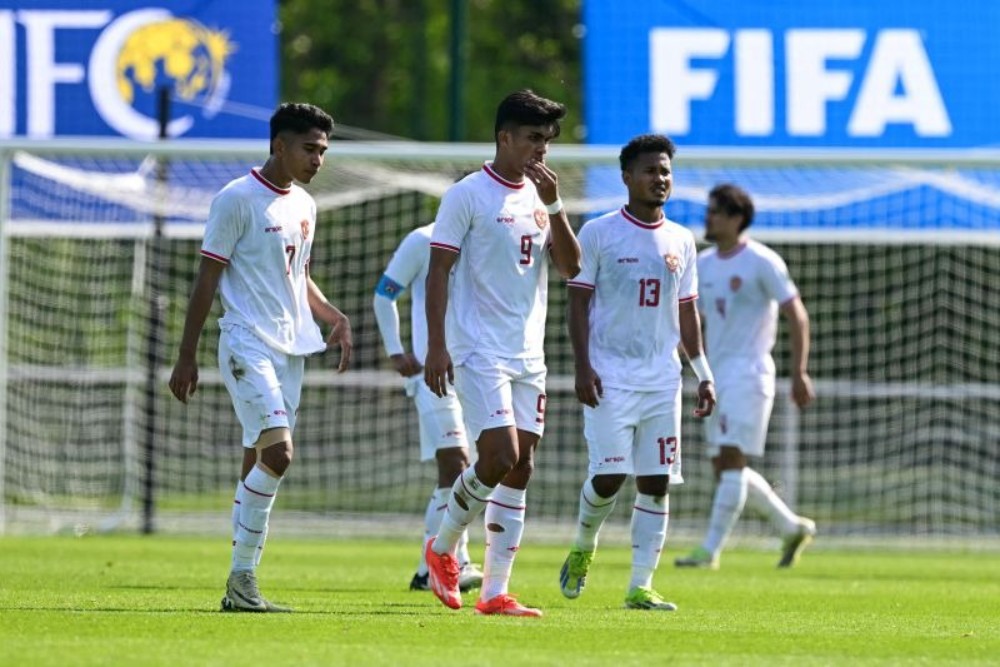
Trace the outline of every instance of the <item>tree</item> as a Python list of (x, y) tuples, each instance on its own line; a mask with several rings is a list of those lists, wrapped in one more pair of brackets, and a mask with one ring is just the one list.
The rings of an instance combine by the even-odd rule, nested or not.
[[(448, 0), (283, 0), (280, 4), (282, 78), (280, 88), (283, 100), (308, 100), (330, 111), (339, 123), (371, 131), (422, 140), (445, 140), (448, 126), (449, 39), (451, 26)], [(492, 0), (467, 0), (464, 93), (464, 141), (492, 141), (494, 111), (500, 95), (526, 86), (569, 105), (568, 136), (577, 139), (574, 129), (582, 126), (579, 24), (580, 0), (534, 0), (530, 3)]]

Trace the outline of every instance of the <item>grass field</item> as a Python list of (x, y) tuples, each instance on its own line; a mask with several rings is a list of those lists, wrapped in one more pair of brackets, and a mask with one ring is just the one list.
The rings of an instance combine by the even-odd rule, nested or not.
[(613, 545), (599, 552), (585, 594), (575, 602), (563, 599), (556, 586), (564, 548), (527, 544), (519, 556), (511, 588), (526, 602), (544, 608), (543, 619), (483, 618), (471, 613), (472, 596), (466, 596), (467, 607), (457, 613), (444, 608), (429, 594), (405, 590), (415, 562), (413, 543), (382, 541), (272, 540), (259, 574), (263, 592), (276, 601), (295, 605), (296, 615), (221, 614), (216, 611), (229, 562), (225, 539), (123, 536), (0, 538), (0, 664), (5, 665), (442, 665), (497, 666), (528, 665), (678, 665), (1000, 664), (1000, 558), (997, 554), (809, 551), (798, 569), (775, 571), (776, 553), (728, 551), (719, 572), (675, 570), (671, 564), (679, 549), (667, 549), (655, 586), (680, 607), (675, 613), (638, 612), (621, 609), (629, 562), (628, 549)]

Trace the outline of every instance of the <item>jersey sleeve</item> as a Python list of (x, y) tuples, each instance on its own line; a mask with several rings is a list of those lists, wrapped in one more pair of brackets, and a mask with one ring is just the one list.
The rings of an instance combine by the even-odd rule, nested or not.
[(578, 234), (578, 239), (581, 249), (581, 270), (576, 276), (567, 282), (568, 286), (595, 290), (599, 268), (599, 253), (597, 229), (593, 223), (585, 223)]
[(244, 233), (246, 221), (242, 213), (239, 198), (233, 195), (228, 191), (223, 191), (216, 195), (211, 204), (201, 249), (202, 255), (223, 263), (228, 264), (238, 241)]
[(399, 292), (409, 288), (412, 283), (429, 261), (429, 249), (425, 237), (415, 231), (405, 237), (393, 255), (384, 273), (384, 277), (389, 279), (396, 287), (398, 291), (386, 295), (393, 299), (399, 296)]
[(429, 246), (447, 250), (457, 253), (461, 251), (465, 239), (471, 227), (473, 214), (469, 194), (460, 182), (447, 190), (443, 197), (438, 210), (434, 228)]
[(698, 295), (697, 249), (693, 234), (689, 231), (685, 229), (683, 251), (684, 256), (683, 265), (683, 272), (680, 279), (679, 285), (678, 298), (679, 302), (685, 302), (697, 299)]
[(761, 275), (763, 288), (768, 295), (780, 304), (790, 301), (798, 295), (797, 287), (791, 278), (784, 260), (774, 252), (762, 256), (762, 268)]

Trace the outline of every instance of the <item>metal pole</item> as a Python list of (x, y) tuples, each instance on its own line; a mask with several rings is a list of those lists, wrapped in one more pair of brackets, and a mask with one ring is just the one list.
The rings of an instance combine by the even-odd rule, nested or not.
[(9, 288), (9, 260), (8, 226), (11, 207), (10, 203), (12, 196), (11, 173), (11, 162), (13, 158), (13, 152), (2, 151), (0, 155), (0, 535), (5, 534), (6, 527), (5, 478), (7, 411), (7, 371), (8, 367), (7, 348), (7, 336), (8, 324), (7, 320)]
[[(164, 320), (164, 306), (160, 289), (162, 275), (164, 214), (161, 206), (157, 206), (153, 219), (153, 230), (151, 242), (149, 281), (149, 325), (147, 336), (146, 428), (144, 450), (143, 509), (142, 532), (149, 535), (155, 531), (154, 521), (155, 471), (154, 461), (157, 418), (158, 371), (160, 360), (160, 338)], [(168, 139), (168, 125), (170, 117), (170, 89), (162, 85), (158, 90), (158, 104), (159, 140)], [(168, 163), (166, 157), (161, 155), (157, 158), (156, 181), (158, 187), (157, 202), (162, 205), (168, 176)]]
[(461, 141), (464, 137), (464, 74), (466, 55), (465, 41), (467, 6), (467, 0), (451, 0), (450, 62), (451, 66), (449, 92), (449, 141), (454, 142)]

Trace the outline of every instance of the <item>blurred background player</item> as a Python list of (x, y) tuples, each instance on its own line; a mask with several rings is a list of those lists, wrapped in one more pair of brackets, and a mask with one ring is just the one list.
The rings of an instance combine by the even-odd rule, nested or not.
[[(463, 605), (458, 586), (459, 566), (454, 553), (466, 526), (484, 510), (486, 549), (483, 583), (477, 613), (540, 617), (540, 610), (524, 606), (508, 593), (508, 581), (523, 532), (526, 490), (532, 472), (534, 451), (544, 430), (546, 369), (543, 350), (549, 259), (562, 276), (573, 277), (579, 270), (580, 250), (559, 197), (557, 176), (544, 162), (549, 143), (558, 136), (566, 107), (526, 89), (508, 95), (498, 106), (495, 124), (495, 159), (452, 186), (443, 197), (433, 231), (427, 289), (428, 352), (425, 363), (425, 380), (435, 395), (445, 396), (452, 381), (461, 403), (470, 438), (477, 442), (478, 460), (455, 481), (438, 535), (426, 544), (431, 589), (446, 606), (456, 609)], [(454, 266), (454, 287), (449, 294), (449, 278)]]
[[(410, 582), (410, 590), (429, 590), (428, 573), (424, 554), (426, 541), (436, 535), (447, 504), (449, 491), (459, 475), (470, 465), (468, 447), (460, 404), (453, 392), (438, 398), (423, 381), (422, 372), (427, 350), (427, 333), (425, 307), (425, 284), (430, 256), (430, 239), (434, 223), (412, 230), (398, 246), (376, 288), (373, 305), (382, 341), (395, 369), (405, 380), (405, 393), (413, 399), (418, 412), (420, 437), (420, 461), (437, 460), (437, 481), (425, 511), (424, 538), (420, 544), (420, 559), (417, 571)], [(459, 588), (467, 591), (481, 586), (482, 572), (470, 561), (467, 532), (463, 532), (457, 545), (457, 557), (460, 568)], [(411, 287), (411, 352), (406, 352), (401, 341), (397, 298)]]
[(771, 355), (776, 339), (778, 310), (785, 315), (790, 327), (791, 367), (791, 398), (800, 409), (805, 407), (815, 398), (807, 367), (809, 352), (809, 317), (783, 259), (768, 247), (747, 237), (746, 230), (753, 222), (754, 206), (749, 194), (732, 184), (721, 184), (709, 192), (705, 238), (715, 246), (700, 253), (698, 263), (701, 286), (701, 310), (706, 330), (707, 352), (716, 376), (719, 406), (707, 427), (707, 439), (717, 482), (708, 529), (702, 545), (686, 557), (674, 560), (678, 567), (718, 567), (721, 551), (746, 503), (768, 517), (782, 535), (782, 551), (778, 567), (791, 567), (815, 534), (815, 522), (792, 512), (760, 474), (748, 466), (746, 456), (762, 456), (775, 392), (775, 366)]
[[(349, 319), (329, 302), (309, 275), (310, 254), (316, 229), (316, 207), (313, 198), (293, 181), (309, 183), (322, 166), (333, 127), (333, 118), (311, 104), (283, 103), (270, 119), (270, 156), (262, 167), (227, 184), (212, 201), (202, 246), (200, 266), (187, 311), (179, 353), (169, 383), (173, 395), (185, 404), (199, 384), (196, 354), (199, 338), (218, 288), (225, 313), (219, 322), (221, 330), (218, 357), (221, 373), (243, 431), (244, 457), (232, 513), (233, 547), (231, 568), (221, 611), (271, 612), (291, 610), (271, 603), (260, 594), (255, 574), (268, 529), (269, 517), (278, 487), (293, 458), (292, 436), (301, 394), (305, 357), (338, 345), (342, 349), (338, 372), (347, 370), (353, 346)], [(316, 319), (332, 327), (325, 342)]]
[(584, 410), (584, 432), (589, 453), (589, 477), (581, 490), (576, 538), (560, 573), (561, 590), (568, 599), (580, 596), (598, 543), (598, 533), (612, 510), (625, 477), (634, 474), (637, 492), (631, 520), (632, 567), (625, 603), (626, 608), (671, 611), (677, 608), (653, 589), (652, 580), (667, 533), (670, 483), (681, 483), (681, 364), (676, 346), (681, 342), (700, 380), (695, 416), (711, 415), (715, 400), (711, 372), (703, 356), (699, 315), (694, 303), (698, 297), (697, 252), (693, 233), (665, 218), (663, 208), (672, 191), (672, 158), (676, 149), (670, 139), (661, 135), (641, 135), (631, 140), (620, 152), (621, 177), (628, 190), (628, 205), (585, 224), (578, 235), (582, 251), (582, 270), (569, 284), (569, 327), (576, 365), (575, 390)]

